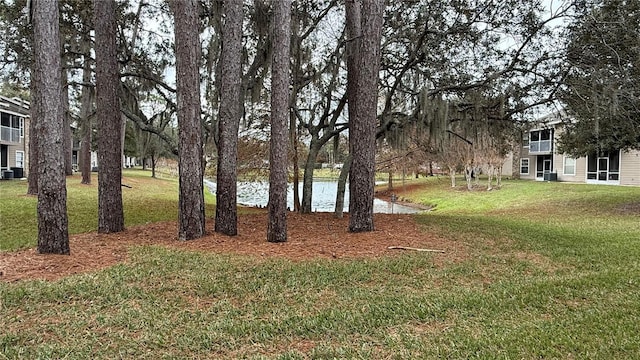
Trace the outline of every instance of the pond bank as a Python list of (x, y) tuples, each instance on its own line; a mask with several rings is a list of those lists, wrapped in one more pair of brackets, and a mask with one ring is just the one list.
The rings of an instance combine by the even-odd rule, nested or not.
[[(337, 191), (337, 182), (323, 179), (314, 181), (312, 192), (312, 211), (317, 212), (333, 212), (335, 208), (335, 202)], [(264, 181), (255, 181), (253, 182), (238, 182), (238, 203), (242, 205), (254, 207), (266, 207), (268, 200), (268, 182)], [(374, 198), (374, 213), (396, 213), (409, 214), (418, 213), (429, 209), (410, 203), (391, 202), (390, 198), (380, 197)], [(288, 193), (288, 204), (289, 208), (293, 208), (293, 184), (289, 184)], [(213, 193), (215, 193), (216, 186), (215, 182), (205, 179), (205, 185)], [(344, 211), (348, 211), (348, 201), (349, 195), (347, 187), (345, 195)]]

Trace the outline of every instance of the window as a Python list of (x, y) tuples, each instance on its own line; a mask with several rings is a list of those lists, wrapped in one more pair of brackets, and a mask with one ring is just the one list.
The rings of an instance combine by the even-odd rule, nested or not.
[(564, 161), (563, 172), (564, 175), (575, 175), (576, 173), (576, 168), (575, 170), (576, 164), (576, 158), (564, 157)]
[(535, 130), (530, 132), (529, 151), (532, 152), (539, 152), (548, 153), (552, 151), (552, 147), (553, 129), (543, 129), (541, 130)]
[(522, 158), (520, 161), (520, 174), (527, 175), (529, 174), (529, 159), (527, 158)]
[(534, 142), (538, 142), (540, 139), (540, 131), (532, 131), (531, 133), (531, 137), (530, 141)]
[(12, 115), (11, 118), (11, 127), (15, 129), (19, 129), (20, 127), (20, 117), (16, 116), (17, 115)]
[(16, 167), (20, 168), (24, 168), (24, 152), (22, 151), (16, 151), (16, 155), (15, 160)]
[(11, 125), (11, 118), (10, 114), (2, 112), (0, 115), (0, 125), (6, 127), (10, 127)]

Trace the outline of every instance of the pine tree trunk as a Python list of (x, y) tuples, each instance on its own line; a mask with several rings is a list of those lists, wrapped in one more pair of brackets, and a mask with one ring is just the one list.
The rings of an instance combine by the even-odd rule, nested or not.
[(199, 33), (198, 0), (180, 0), (173, 2), (175, 25), (175, 31), (178, 129), (179, 141), (178, 147), (179, 159), (179, 240), (189, 240), (202, 237), (205, 232), (205, 215), (203, 181), (203, 162), (199, 67), (201, 55)]
[(31, 161), (38, 161), (38, 253), (70, 254), (66, 199), (66, 180), (64, 172), (63, 125), (63, 108), (61, 100), (61, 66), (59, 32), (58, 7), (57, 2), (47, 1), (33, 1), (34, 48), (35, 84), (37, 99), (34, 104), (36, 108), (34, 112), (38, 118), (36, 122), (36, 131), (38, 151), (38, 157)]
[[(93, 91), (91, 87), (87, 86), (83, 86), (82, 88), (80, 118), (80, 131), (82, 135), (79, 159), (80, 170), (82, 175), (81, 184), (91, 184), (91, 152), (92, 130), (90, 115), (93, 101)], [(84, 55), (83, 76), (83, 83), (86, 84), (90, 83), (91, 79), (91, 66), (89, 60), (89, 55)]]
[(88, 127), (88, 129), (83, 129), (83, 136), (81, 140), (79, 159), (79, 166), (81, 173), (81, 183), (86, 185), (91, 184), (91, 135), (90, 120), (89, 123), (83, 125), (83, 127)]
[(72, 157), (73, 151), (72, 147), (73, 145), (69, 108), (69, 94), (67, 73), (66, 69), (62, 69), (61, 71), (62, 91), (61, 96), (61, 101), (63, 108), (63, 138), (64, 160), (65, 175), (69, 176), (73, 175)]
[[(353, 232), (374, 231), (373, 212), (375, 170), (375, 137), (377, 117), (378, 85), (380, 61), (380, 44), (384, 4), (384, 0), (346, 0), (348, 31), (351, 46), (358, 46), (357, 52), (349, 57), (347, 63), (349, 75), (348, 80), (350, 84), (348, 85), (350, 108), (349, 112), (350, 152), (353, 158), (350, 170), (350, 199), (349, 208), (350, 216), (349, 231)], [(357, 31), (358, 19), (360, 19), (360, 32)], [(357, 8), (361, 5), (359, 17)]]
[(121, 184), (122, 169), (121, 164), (121, 143), (122, 131), (119, 100), (118, 96), (119, 82), (119, 72), (117, 60), (116, 39), (116, 21), (115, 14), (116, 6), (114, 0), (100, 0), (94, 2), (96, 77), (96, 107), (98, 138), (98, 233), (105, 233), (119, 232), (124, 230), (124, 219)]
[(220, 62), (220, 100), (218, 130), (219, 135), (218, 146), (218, 161), (217, 166), (215, 231), (224, 234), (231, 236), (237, 235), (237, 168), (239, 123), (241, 118), (241, 105), (239, 101), (241, 89), (242, 25), (243, 16), (242, 7), (242, 0), (232, 0), (223, 2), (224, 22), (222, 29), (223, 39)]
[(271, 94), (271, 124), (270, 157), (269, 215), (267, 234), (267, 241), (272, 242), (283, 242), (287, 241), (287, 166), (287, 127), (289, 115), (289, 90), (290, 76), (289, 72), (291, 0), (282, 0), (273, 2), (273, 29), (272, 33), (273, 45)]

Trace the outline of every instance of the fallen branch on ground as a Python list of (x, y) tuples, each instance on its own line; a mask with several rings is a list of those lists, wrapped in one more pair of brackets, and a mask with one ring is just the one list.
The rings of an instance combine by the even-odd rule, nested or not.
[(444, 250), (428, 249), (418, 248), (402, 246), (389, 246), (388, 249), (392, 249), (409, 250), (424, 252), (430, 252), (445, 253), (445, 251)]

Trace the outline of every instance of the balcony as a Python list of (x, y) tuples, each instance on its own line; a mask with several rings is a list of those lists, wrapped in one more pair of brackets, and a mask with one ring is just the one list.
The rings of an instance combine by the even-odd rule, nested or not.
[(546, 154), (548, 154), (552, 152), (552, 141), (550, 140), (540, 140), (538, 141), (530, 141), (529, 144), (529, 153)]
[(21, 130), (20, 128), (16, 128), (4, 126), (0, 126), (0, 141), (5, 142), (20, 143), (24, 140), (23, 139), (20, 135), (21, 135)]

